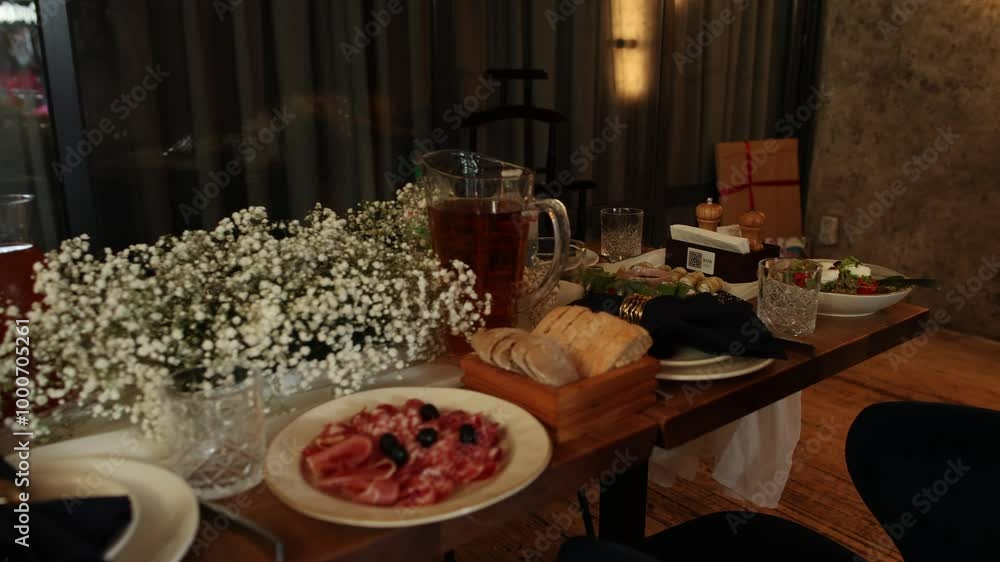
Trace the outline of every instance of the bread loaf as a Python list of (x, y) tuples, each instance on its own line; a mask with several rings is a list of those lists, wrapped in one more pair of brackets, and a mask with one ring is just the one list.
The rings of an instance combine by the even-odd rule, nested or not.
[(570, 350), (574, 365), (583, 376), (594, 376), (605, 372), (613, 368), (624, 366), (641, 358), (652, 345), (652, 339), (644, 329), (604, 312), (594, 313), (584, 307), (574, 306), (554, 308), (537, 326), (533, 333), (544, 333)]
[(481, 330), (470, 338), (470, 344), (476, 353), (483, 361), (506, 370), (526, 375), (541, 383), (554, 386), (560, 386), (579, 379), (579, 373), (572, 360), (569, 351), (553, 339), (512, 328), (498, 328), (490, 330)]

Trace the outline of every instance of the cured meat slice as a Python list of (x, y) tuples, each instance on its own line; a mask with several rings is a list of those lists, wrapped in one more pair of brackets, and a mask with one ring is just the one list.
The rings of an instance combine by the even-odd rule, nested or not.
[(356, 434), (330, 446), (305, 457), (305, 461), (313, 476), (318, 477), (358, 467), (370, 457), (373, 450), (373, 444), (372, 439), (364, 435)]
[[(417, 506), (434, 504), (450, 496), (459, 486), (490, 477), (496, 473), (502, 456), (500, 447), (501, 427), (486, 415), (458, 410), (438, 411), (433, 407), (425, 420), (421, 414), (424, 402), (411, 398), (399, 406), (381, 404), (369, 410), (362, 410), (348, 420), (327, 424), (319, 435), (302, 451), (302, 469), (308, 482), (320, 491), (363, 504)], [(420, 443), (416, 435), (422, 430), (433, 430), (434, 439)], [(387, 445), (379, 445), (386, 433), (391, 435)], [(397, 447), (390, 451), (381, 447)]]

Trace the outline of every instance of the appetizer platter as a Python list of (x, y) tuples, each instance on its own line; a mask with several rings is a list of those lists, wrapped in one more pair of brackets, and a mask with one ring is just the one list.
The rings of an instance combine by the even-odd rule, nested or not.
[(603, 293), (626, 296), (635, 292), (649, 297), (672, 296), (680, 298), (699, 293), (714, 293), (727, 290), (730, 286), (719, 277), (709, 276), (697, 271), (689, 271), (682, 267), (659, 266), (646, 262), (641, 262), (632, 266), (620, 268), (617, 272), (611, 273), (602, 268), (596, 267), (588, 268), (582, 272), (582, 282), (587, 291), (595, 293)]
[(591, 427), (642, 409), (655, 402), (655, 374), (659, 369), (658, 361), (645, 355), (653, 341), (644, 329), (607, 313), (595, 313), (581, 306), (563, 306), (551, 310), (531, 332), (508, 328), (479, 331), (470, 341), (475, 353), (462, 358), (463, 383), (466, 387), (498, 396), (519, 404), (536, 416), (551, 430), (557, 441), (564, 441), (583, 434)]
[(824, 266), (821, 281), (818, 315), (845, 317), (854, 317), (867, 316), (903, 300), (915, 286), (934, 288), (938, 286), (934, 280), (928, 279), (908, 278), (898, 272), (885, 267), (872, 264), (865, 264), (856, 258), (850, 257), (843, 260), (816, 259), (812, 260)]
[(419, 387), (395, 387), (359, 392), (326, 403), (308, 411), (280, 432), (269, 446), (264, 479), (274, 494), (291, 508), (317, 519), (338, 523), (375, 528), (404, 527), (436, 522), (464, 515), (503, 500), (530, 484), (547, 466), (551, 456), (551, 443), (545, 428), (527, 411), (500, 398), (464, 389)]
[(328, 423), (302, 452), (302, 468), (305, 479), (313, 487), (325, 493), (360, 504), (410, 506), (431, 505), (442, 501), (463, 485), (493, 476), (502, 457), (500, 425), (484, 413), (471, 413), (460, 409), (440, 411), (434, 404), (410, 398), (403, 405), (380, 404), (371, 409), (364, 408), (348, 420)]

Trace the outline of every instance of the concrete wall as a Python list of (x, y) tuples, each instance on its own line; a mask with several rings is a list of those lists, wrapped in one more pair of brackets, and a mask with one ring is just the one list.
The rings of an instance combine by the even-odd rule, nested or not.
[[(935, 277), (944, 283), (941, 293), (918, 288), (911, 301), (947, 311), (948, 327), (1000, 339), (1000, 255), (1000, 32), (1000, 1), (974, 0), (838, 0), (825, 3), (820, 83), (832, 100), (817, 117), (805, 230), (813, 240), (813, 254), (819, 257), (853, 256), (915, 275)], [(816, 241), (822, 215), (838, 215), (842, 223), (837, 246), (821, 246)]]

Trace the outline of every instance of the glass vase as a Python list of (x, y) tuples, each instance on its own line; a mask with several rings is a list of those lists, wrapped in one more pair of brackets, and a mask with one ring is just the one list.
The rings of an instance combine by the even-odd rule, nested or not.
[(237, 365), (228, 373), (222, 373), (232, 377), (226, 385), (205, 389), (204, 368), (187, 369), (173, 373), (165, 390), (165, 400), (170, 423), (167, 427), (171, 469), (186, 480), (199, 498), (209, 500), (234, 495), (254, 487), (262, 480), (264, 459), (266, 452), (266, 434), (260, 386), (257, 373)]

